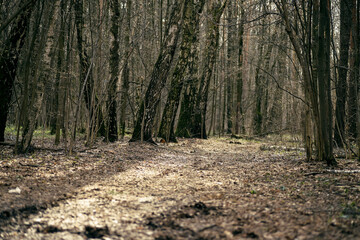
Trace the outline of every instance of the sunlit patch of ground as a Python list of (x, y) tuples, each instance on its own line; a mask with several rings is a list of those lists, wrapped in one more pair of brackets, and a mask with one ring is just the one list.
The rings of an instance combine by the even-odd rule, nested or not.
[[(302, 152), (276, 150), (260, 151), (261, 142), (226, 138), (212, 138), (208, 140), (180, 139), (178, 144), (161, 145), (157, 146), (123, 141), (108, 145), (100, 144), (96, 148), (78, 149), (76, 155), (68, 156), (60, 152), (38, 151), (29, 156), (12, 156), (10, 147), (1, 147), (2, 154), (7, 153), (10, 157), (0, 160), (0, 209), (3, 219), (0, 223), (0, 239), (81, 239), (92, 238), (115, 239), (242, 239), (246, 238), (275, 239), (360, 239), (360, 173), (356, 172), (345, 173), (341, 171), (337, 173), (331, 173), (322, 162), (305, 162)], [(359, 162), (342, 159), (337, 169), (360, 169)], [(17, 187), (22, 190), (20, 194), (8, 192)], [(24, 206), (34, 206), (33, 211), (25, 211)]]

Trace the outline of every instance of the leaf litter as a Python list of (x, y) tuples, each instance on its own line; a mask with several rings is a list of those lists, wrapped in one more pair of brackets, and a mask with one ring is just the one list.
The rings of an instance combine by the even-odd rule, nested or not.
[[(212, 138), (208, 140), (180, 139), (179, 144), (157, 145), (159, 146), (121, 141), (111, 144), (98, 143), (96, 148), (78, 148), (74, 155), (68, 156), (62, 151), (40, 150), (28, 155), (13, 155), (10, 146), (0, 146), (0, 239), (210, 239), (360, 239), (360, 182), (359, 163), (352, 160), (340, 159), (338, 169), (329, 169), (322, 163), (314, 161), (307, 163), (299, 152), (278, 149), (261, 150), (262, 143), (257, 141), (236, 140), (236, 144), (226, 139)], [(13, 189), (22, 189), (14, 194)]]

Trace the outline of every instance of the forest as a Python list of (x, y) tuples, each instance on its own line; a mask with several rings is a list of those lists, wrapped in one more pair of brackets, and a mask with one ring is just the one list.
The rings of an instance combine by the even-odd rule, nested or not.
[(357, 239), (360, 235), (360, 0), (96, 0), (0, 0), (0, 239), (248, 239)]

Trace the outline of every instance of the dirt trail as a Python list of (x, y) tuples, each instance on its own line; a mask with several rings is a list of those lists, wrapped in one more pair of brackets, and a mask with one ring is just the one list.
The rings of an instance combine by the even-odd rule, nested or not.
[[(312, 175), (306, 174), (326, 170), (322, 163), (306, 163), (298, 152), (260, 151), (260, 143), (236, 140), (212, 140), (182, 140), (177, 144), (155, 146), (144, 144), (122, 142), (87, 150), (77, 156), (76, 160), (82, 162), (82, 173), (78, 168), (71, 177), (68, 189), (73, 188), (68, 195), (43, 211), (38, 211), (28, 217), (18, 217), (11, 219), (0, 230), (0, 239), (83, 239), (92, 238), (115, 239), (242, 239), (246, 238), (275, 239), (360, 239), (360, 198), (359, 173), (333, 174), (323, 173)], [(343, 160), (339, 169), (359, 169), (359, 164)], [(57, 177), (62, 175), (70, 177), (61, 171), (70, 171), (72, 164), (66, 165), (62, 159), (63, 169), (53, 174)], [(62, 193), (61, 184), (54, 189), (47, 189), (43, 193), (55, 191)], [(4, 194), (8, 202), (15, 201), (17, 196)], [(95, 172), (101, 167), (107, 171)], [(27, 187), (25, 182), (21, 188)]]

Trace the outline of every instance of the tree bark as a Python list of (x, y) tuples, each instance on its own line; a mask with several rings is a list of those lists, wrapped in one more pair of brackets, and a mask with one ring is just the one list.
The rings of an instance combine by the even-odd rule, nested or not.
[(210, 83), (214, 65), (216, 60), (218, 46), (219, 44), (219, 35), (220, 37), (219, 26), (220, 20), (224, 10), (227, 4), (227, 0), (222, 3), (221, 1), (212, 1), (210, 9), (210, 20), (207, 27), (207, 38), (206, 42), (205, 49), (204, 65), (201, 71), (200, 79), (200, 87), (198, 92), (193, 114), (194, 118), (191, 129), (193, 137), (207, 139), (206, 124), (206, 118), (208, 98)]
[(120, 128), (120, 134), (123, 139), (125, 132), (126, 109), (128, 103), (129, 91), (129, 85), (130, 71), (129, 67), (130, 47), (131, 23), (131, 18), (132, 0), (127, 0), (127, 10), (125, 34), (125, 58), (122, 73), (122, 86), (121, 90), (120, 109), (120, 118), (119, 122)]
[[(360, 78), (359, 80), (360, 74), (360, 47), (358, 47), (357, 52), (357, 65), (358, 83), (358, 89), (357, 102), (358, 102), (357, 107), (357, 131), (358, 129), (357, 136), (358, 154), (358, 161), (360, 161)], [(357, 0), (357, 38), (359, 44), (360, 42), (360, 0)]]
[(238, 41), (239, 48), (238, 53), (238, 70), (236, 86), (236, 113), (235, 130), (235, 134), (243, 133), (244, 131), (244, 125), (245, 124), (241, 123), (243, 111), (242, 108), (243, 83), (243, 77), (242, 79), (243, 73), (243, 59), (244, 31), (244, 22), (245, 18), (242, 3), (240, 3), (240, 7), (241, 17), (240, 23), (238, 27), (239, 40)]
[(114, 142), (118, 140), (117, 127), (116, 96), (117, 85), (119, 72), (119, 23), (120, 17), (119, 0), (111, 0), (111, 9), (112, 15), (111, 19), (112, 23), (111, 30), (110, 30), (113, 37), (111, 50), (110, 55), (110, 79), (108, 87), (107, 114), (108, 112), (107, 136), (107, 140), (110, 142)]
[(25, 9), (19, 14), (6, 42), (0, 56), (0, 142), (4, 142), (4, 135), (7, 119), (9, 109), (12, 95), (12, 90), (16, 75), (18, 63), (20, 52), (24, 44), (27, 34), (27, 30), (30, 19), (31, 13), (34, 5)]
[[(314, 44), (311, 47), (310, 44), (304, 45), (302, 43), (302, 39), (294, 29), (291, 23), (286, 0), (281, 0), (281, 6), (279, 2), (275, 2), (279, 11), (284, 21), (287, 32), (301, 66), (304, 82), (305, 91), (308, 91), (309, 95), (309, 99), (304, 100), (310, 102), (313, 115), (317, 130), (318, 146), (318, 158), (326, 162), (330, 165), (337, 165), (332, 152), (332, 134), (327, 133), (323, 136), (323, 131), (328, 131), (330, 127), (330, 120), (325, 119), (330, 117), (325, 114), (326, 112), (331, 115), (331, 105), (329, 104), (330, 96), (329, 90), (330, 90), (328, 65), (330, 61), (327, 55), (330, 51), (329, 49), (322, 49), (317, 47), (317, 43), (321, 43), (326, 47), (328, 41), (329, 31), (329, 11), (328, 7), (331, 3), (326, 0), (321, 0), (321, 2), (317, 0), (314, 1), (313, 10), (313, 15), (312, 13), (314, 23), (317, 23), (317, 11), (320, 2), (320, 8), (321, 24), (313, 24), (313, 36), (312, 40)], [(324, 79), (320, 79), (327, 85), (323, 87), (321, 96), (326, 99), (321, 99), (318, 94), (318, 81), (315, 79), (317, 75), (324, 76)], [(324, 57), (322, 65), (322, 69), (321, 73), (314, 74), (319, 62), (316, 56), (320, 57)], [(322, 33), (314, 35), (317, 31), (318, 26), (322, 26)], [(311, 51), (314, 58), (308, 57)], [(325, 109), (320, 110), (321, 107), (325, 107)], [(323, 115), (320, 119), (320, 112)], [(327, 148), (323, 147), (326, 143)], [(322, 102), (320, 107), (320, 98)], [(306, 32), (310, 32), (308, 28)], [(320, 37), (322, 38), (320, 42)]]
[(335, 129), (334, 138), (335, 142), (339, 147), (343, 147), (343, 143), (345, 138), (345, 124), (346, 94), (347, 84), (348, 62), (349, 52), (350, 34), (352, 21), (351, 17), (352, 5), (352, 0), (341, 0), (340, 5), (340, 57), (338, 73), (338, 81), (336, 84), (336, 93), (337, 99), (336, 99), (335, 122)]
[(200, 17), (199, 16), (205, 4), (205, 0), (196, 1), (196, 3), (192, 0), (191, 0), (187, 7), (185, 11), (183, 32), (182, 41), (180, 48), (180, 55), (177, 63), (172, 77), (170, 90), (164, 110), (161, 123), (160, 130), (158, 136), (163, 138), (168, 142), (176, 142), (176, 139), (174, 131), (175, 119), (180, 100), (181, 92), (183, 87), (184, 81), (184, 77), (190, 63), (189, 57), (193, 44), (196, 44), (198, 37), (197, 38)]
[(319, 36), (318, 66), (318, 79), (319, 99), (320, 113), (319, 111), (320, 120), (320, 124), (321, 140), (319, 143), (319, 154), (320, 160), (326, 161), (328, 165), (332, 165), (337, 164), (333, 155), (332, 134), (332, 113), (330, 71), (330, 13), (331, 9), (330, 0), (320, 0)]
[(66, 5), (67, 1), (62, 0), (60, 4), (60, 15), (61, 23), (60, 30), (58, 42), (58, 58), (57, 63), (56, 86), (55, 93), (57, 97), (55, 101), (57, 102), (56, 104), (58, 108), (57, 111), (56, 122), (56, 126), (55, 145), (58, 145), (60, 142), (60, 131), (63, 126), (63, 117), (64, 99), (65, 91), (63, 81), (61, 78), (63, 64), (64, 58), (65, 34), (65, 20)]
[(228, 6), (227, 8), (228, 12), (227, 17), (227, 24), (228, 28), (227, 35), (227, 44), (228, 42), (227, 49), (227, 73), (226, 77), (227, 87), (227, 134), (233, 134), (233, 105), (234, 103), (233, 98), (234, 92), (233, 85), (234, 87), (233, 80), (233, 76), (234, 72), (232, 68), (234, 67), (236, 60), (235, 62), (236, 57), (235, 53), (236, 43), (236, 19), (234, 13), (235, 9), (235, 3), (233, 0), (229, 0)]
[(175, 52), (179, 36), (181, 30), (184, 13), (183, 12), (190, 0), (183, 0), (179, 2), (177, 0), (173, 6), (165, 33), (165, 37), (161, 46), (160, 52), (152, 72), (150, 82), (145, 95), (143, 102), (141, 103), (132, 137), (130, 141), (140, 141), (142, 140), (152, 142), (154, 121), (158, 104), (160, 100), (162, 90), (166, 82), (167, 76), (171, 66)]
[[(80, 67), (80, 71), (79, 77), (80, 81), (79, 96), (81, 95), (84, 97), (85, 105), (88, 111), (89, 121), (89, 128), (88, 135), (92, 134), (91, 131), (95, 129), (94, 124), (100, 123), (99, 129), (100, 136), (106, 136), (105, 126), (104, 125), (102, 113), (100, 109), (96, 110), (95, 108), (98, 102), (97, 96), (92, 97), (94, 86), (94, 82), (92, 70), (93, 66), (90, 58), (87, 53), (86, 48), (84, 44), (83, 33), (84, 29), (83, 8), (83, 0), (75, 0), (74, 6), (75, 12), (75, 20), (77, 39), (77, 49), (79, 60)], [(77, 117), (75, 120), (75, 129), (77, 124)], [(76, 132), (75, 130), (73, 138), (75, 138)], [(89, 136), (87, 137), (89, 140)]]
[[(19, 119), (19, 124), (23, 124), (22, 138), (20, 148), (15, 147), (15, 151), (28, 152), (30, 148), (31, 143), (43, 102), (44, 90), (44, 80), (46, 79), (42, 70), (42, 64), (41, 60), (44, 54), (49, 31), (52, 26), (53, 14), (56, 4), (52, 5), (46, 5), (39, 1), (37, 7), (36, 21), (33, 27), (32, 39), (27, 53), (28, 57), (24, 66), (25, 68), (23, 79), (24, 79), (24, 91), (22, 103), (22, 109), (26, 109), (26, 111), (21, 111), (21, 114), (25, 114)], [(42, 28), (38, 27), (41, 25), (45, 27)], [(19, 140), (17, 138), (16, 147)]]
[[(259, 44), (258, 62), (257, 63), (255, 77), (255, 105), (253, 118), (253, 122), (254, 134), (258, 135), (262, 134), (263, 116), (263, 111), (262, 106), (264, 95), (264, 86), (261, 70), (263, 61), (267, 58), (263, 56), (264, 47), (264, 43), (265, 27), (264, 21), (262, 21), (261, 34), (260, 36), (261, 40)], [(268, 49), (270, 49), (270, 45), (269, 44)], [(267, 50), (266, 57), (267, 55), (268, 51)]]
[(352, 25), (350, 37), (350, 67), (349, 82), (348, 105), (347, 121), (348, 123), (348, 135), (351, 141), (356, 140), (357, 136), (357, 129), (356, 125), (357, 119), (357, 97), (358, 77), (357, 79), (358, 73), (356, 56), (357, 54), (357, 48), (359, 47), (359, 43), (357, 41), (357, 21), (356, 0), (352, 0), (354, 5), (353, 5), (351, 17), (352, 19)]

